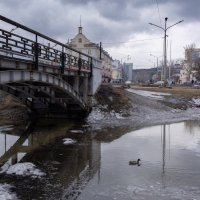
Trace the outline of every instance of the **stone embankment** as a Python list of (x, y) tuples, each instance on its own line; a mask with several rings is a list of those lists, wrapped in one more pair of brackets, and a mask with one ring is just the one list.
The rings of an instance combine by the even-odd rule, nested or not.
[(29, 118), (28, 111), (27, 107), (10, 95), (5, 94), (7, 93), (1, 92), (0, 93), (0, 125), (25, 125)]

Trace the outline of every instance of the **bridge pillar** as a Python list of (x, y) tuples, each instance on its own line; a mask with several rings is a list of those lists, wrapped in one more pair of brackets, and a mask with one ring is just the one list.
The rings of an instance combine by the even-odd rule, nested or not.
[(73, 83), (73, 87), (76, 92), (79, 92), (79, 83), (80, 79), (79, 76), (75, 76), (74, 79)]
[(16, 164), (18, 160), (17, 153), (15, 154), (11, 157), (11, 163), (12, 165)]
[(87, 100), (88, 94), (88, 77), (84, 77), (83, 82), (83, 98), (86, 103), (88, 99)]

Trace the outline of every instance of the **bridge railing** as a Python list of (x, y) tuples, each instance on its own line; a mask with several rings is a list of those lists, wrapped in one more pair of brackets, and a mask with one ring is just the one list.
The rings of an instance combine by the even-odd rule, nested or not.
[[(20, 29), (27, 32), (33, 36), (31, 38), (25, 37), (20, 34), (15, 34), (11, 29), (11, 31), (0, 29), (0, 56), (8, 57), (15, 59), (21, 59), (33, 62), (36, 70), (40, 64), (46, 64), (50, 66), (59, 68), (62, 74), (66, 70), (70, 70), (92, 74), (92, 57), (88, 55), (74, 49), (45, 35), (42, 34), (25, 26), (0, 15), (0, 20), (1, 20), (11, 25), (17, 27), (14, 29)], [(47, 44), (42, 44), (41, 40), (45, 40)]]

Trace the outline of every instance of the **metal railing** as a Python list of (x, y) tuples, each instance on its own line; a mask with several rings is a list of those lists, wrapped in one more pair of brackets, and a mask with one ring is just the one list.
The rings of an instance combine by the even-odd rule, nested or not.
[[(33, 62), (36, 70), (38, 69), (39, 64), (46, 64), (54, 67), (58, 67), (63, 74), (65, 70), (76, 70), (80, 75), (80, 72), (88, 73), (92, 76), (92, 71), (93, 61), (92, 57), (79, 51), (72, 48), (62, 43), (47, 36), (29, 28), (23, 25), (5, 17), (0, 14), (0, 20), (5, 22), (16, 27), (17, 28), (27, 32), (32, 35), (35, 39), (31, 39), (14, 33), (11, 31), (0, 29), (0, 56), (8, 57), (14, 59), (21, 59)], [(45, 45), (39, 42), (40, 39), (47, 40), (48, 44), (49, 45)], [(53, 47), (50, 47), (50, 43), (54, 43)]]

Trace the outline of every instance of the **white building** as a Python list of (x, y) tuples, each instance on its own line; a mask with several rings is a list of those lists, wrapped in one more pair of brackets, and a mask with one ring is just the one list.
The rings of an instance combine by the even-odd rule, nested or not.
[[(82, 32), (83, 27), (82, 29), (81, 25), (79, 28), (78, 26), (78, 33), (67, 45), (84, 53), (93, 57), (101, 62), (102, 70), (102, 82), (110, 82), (111, 78), (112, 59), (110, 55), (105, 51), (102, 48), (100, 52), (100, 46), (97, 44), (90, 41)], [(101, 57), (100, 55), (101, 52)]]
[(121, 83), (122, 81), (122, 65), (119, 60), (114, 60), (112, 64), (112, 83)]
[(196, 80), (196, 75), (197, 71), (195, 71), (195, 61), (200, 58), (200, 49), (198, 48), (192, 48), (190, 49), (186, 49), (185, 52), (185, 59), (187, 59), (183, 62), (182, 66), (182, 70), (180, 72), (180, 84), (182, 84), (186, 82), (193, 82), (191, 81), (195, 82)]

